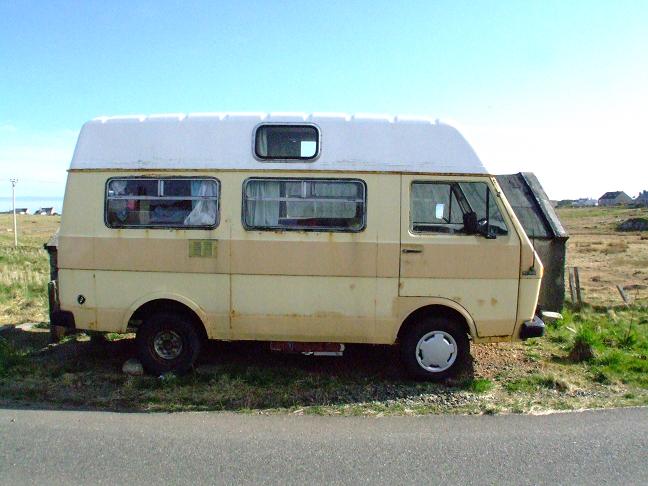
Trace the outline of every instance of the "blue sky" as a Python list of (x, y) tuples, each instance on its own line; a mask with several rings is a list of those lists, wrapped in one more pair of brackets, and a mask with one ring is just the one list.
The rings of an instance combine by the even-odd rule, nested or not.
[(648, 187), (648, 27), (648, 1), (491, 1), (359, 2), (247, 1), (231, 2), (149, 1), (0, 1), (0, 197), (10, 195), (9, 177), (18, 176), (21, 194), (60, 196), (78, 130), (84, 121), (99, 115), (215, 111), (325, 111), (431, 115), (457, 124), (491, 172), (535, 171), (552, 198), (596, 196), (607, 190), (621, 189), (633, 195)]

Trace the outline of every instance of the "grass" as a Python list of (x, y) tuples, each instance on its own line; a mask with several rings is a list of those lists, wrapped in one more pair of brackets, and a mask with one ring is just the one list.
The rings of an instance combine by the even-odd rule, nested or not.
[[(538, 411), (636, 405), (648, 405), (648, 308), (638, 297), (630, 308), (610, 306), (607, 294), (586, 293), (596, 305), (577, 310), (566, 307), (563, 320), (548, 325), (546, 337), (517, 344), (473, 345), (474, 362), (462, 377), (444, 384), (413, 382), (406, 377), (398, 363), (397, 350), (388, 347), (350, 346), (342, 358), (321, 358), (270, 353), (262, 343), (210, 343), (195, 372), (184, 376), (134, 377), (121, 374), (122, 363), (135, 355), (133, 336), (110, 333), (100, 340), (84, 335), (69, 336), (57, 345), (48, 345), (46, 287), (49, 269), (43, 244), (56, 229), (58, 217), (20, 217), (20, 248), (14, 248), (9, 218), (0, 215), (0, 323), (40, 322), (30, 330), (14, 328), (0, 334), (0, 404), (44, 404), (48, 406), (122, 410), (168, 411), (189, 410), (225, 410), (243, 413), (283, 413), (325, 415), (414, 415), (434, 413), (520, 413)], [(596, 260), (602, 281), (595, 284), (612, 288), (606, 268), (632, 268), (639, 272), (648, 242), (635, 235), (626, 235), (625, 244), (614, 244), (610, 234), (603, 232), (570, 248), (570, 257), (589, 262)], [(583, 212), (578, 208), (577, 220), (565, 219), (582, 232), (592, 222), (624, 218), (628, 210)], [(592, 346), (593, 358), (578, 363), (567, 359), (574, 345)], [(609, 248), (626, 248), (609, 256)], [(580, 280), (588, 281), (585, 270)]]
[(491, 390), (494, 386), (491, 380), (485, 379), (471, 379), (467, 385), (467, 388), (471, 391), (475, 393), (485, 393)]
[(635, 304), (648, 305), (648, 234), (644, 232), (620, 232), (616, 230), (618, 224), (630, 218), (648, 217), (648, 208), (626, 208), (622, 207), (596, 208), (561, 208), (557, 210), (558, 214), (569, 233), (567, 253), (568, 265), (580, 267), (580, 281), (585, 301), (595, 305), (613, 306), (621, 302), (615, 285), (641, 287), (629, 293)]
[(636, 386), (648, 390), (648, 309), (644, 306), (608, 312), (598, 311), (588, 308), (575, 312), (568, 310), (564, 313), (564, 320), (549, 327), (548, 340), (555, 343), (560, 351), (568, 352), (579, 344), (590, 345), (595, 355), (585, 364), (587, 372), (598, 378), (594, 381)]
[(18, 324), (28, 322), (42, 322), (47, 320), (47, 284), (49, 280), (49, 265), (43, 245), (56, 230), (60, 222), (60, 217), (32, 216), (19, 215), (18, 219), (19, 235), (19, 247), (14, 247), (12, 215), (0, 215), (0, 324)]
[[(263, 343), (210, 343), (195, 372), (182, 376), (127, 376), (121, 373), (121, 365), (136, 353), (133, 336), (113, 335), (108, 339), (92, 339), (84, 335), (70, 336), (58, 345), (48, 345), (47, 329), (14, 329), (5, 333), (0, 356), (0, 403), (46, 403), (50, 405), (119, 410), (169, 411), (192, 410), (218, 410), (245, 413), (286, 413), (328, 415), (412, 415), (435, 413), (519, 413), (541, 410), (558, 410), (648, 404), (648, 309), (638, 307), (610, 312), (588, 308), (577, 311), (566, 309), (564, 320), (549, 325), (547, 337), (516, 344), (474, 345), (474, 365), (456, 380), (440, 384), (415, 382), (408, 379), (399, 365), (396, 349), (388, 347), (349, 346), (343, 358), (319, 358), (271, 353)], [(585, 341), (594, 348), (595, 357), (585, 362), (575, 363), (567, 359), (570, 351), (578, 341)]]
[(509, 381), (504, 384), (504, 389), (511, 393), (520, 393), (518, 392), (531, 393), (543, 389), (563, 391), (568, 390), (568, 385), (563, 381), (553, 376), (538, 374), (535, 374), (519, 379)]
[(27, 362), (26, 353), (17, 350), (13, 345), (3, 338), (0, 338), (0, 378), (9, 375), (13, 368), (23, 365)]

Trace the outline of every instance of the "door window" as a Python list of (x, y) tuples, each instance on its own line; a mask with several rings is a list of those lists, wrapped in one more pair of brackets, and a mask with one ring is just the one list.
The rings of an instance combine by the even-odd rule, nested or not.
[(504, 235), (509, 232), (493, 195), (487, 184), (480, 182), (458, 182), (414, 181), (411, 186), (410, 209), (410, 230), (415, 233), (435, 233), (468, 234), (481, 233), (485, 235)]

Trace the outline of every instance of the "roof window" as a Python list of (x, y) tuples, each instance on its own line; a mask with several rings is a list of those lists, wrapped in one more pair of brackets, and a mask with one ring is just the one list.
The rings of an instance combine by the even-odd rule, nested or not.
[(266, 124), (258, 127), (255, 134), (255, 153), (258, 158), (265, 160), (311, 160), (317, 157), (319, 150), (319, 133), (317, 128), (312, 125), (294, 125)]

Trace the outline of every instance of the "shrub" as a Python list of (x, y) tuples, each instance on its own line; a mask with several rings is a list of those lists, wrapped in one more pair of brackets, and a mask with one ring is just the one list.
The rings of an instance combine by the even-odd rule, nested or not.
[(594, 329), (586, 325), (579, 326), (579, 328), (574, 337), (572, 346), (568, 356), (571, 361), (578, 362), (588, 361), (594, 357), (594, 346), (598, 341), (598, 337)]

